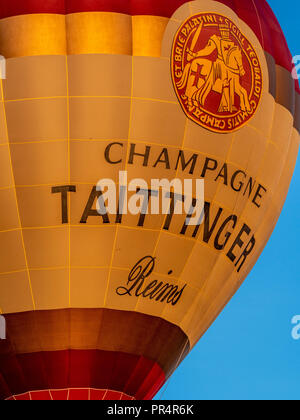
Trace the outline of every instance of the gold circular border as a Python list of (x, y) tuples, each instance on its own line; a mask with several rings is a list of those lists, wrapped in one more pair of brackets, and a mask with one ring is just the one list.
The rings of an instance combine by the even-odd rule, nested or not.
[[(177, 90), (176, 85), (174, 78), (173, 66), (174, 58), (175, 41), (177, 38), (183, 26), (191, 19), (198, 16), (209, 14), (220, 16), (230, 21), (235, 26), (237, 26), (231, 19), (224, 15), (220, 13), (216, 12), (198, 12), (200, 13), (190, 16), (182, 22), (180, 26), (174, 35), (171, 55), (170, 66), (173, 87), (176, 93), (177, 98), (180, 105), (187, 118), (188, 118), (195, 123), (201, 127), (209, 131), (221, 134), (226, 134), (234, 132), (245, 126), (254, 116), (257, 111), (262, 99), (263, 89), (263, 73), (262, 68), (259, 57), (255, 49), (252, 44), (242, 31), (241, 32), (247, 41), (251, 46), (257, 57), (259, 63), (260, 71), (262, 77), (260, 98), (259, 98), (255, 112), (243, 123), (237, 127), (230, 130), (220, 130), (212, 128), (209, 128), (188, 114), (182, 102)], [(216, 114), (214, 114), (200, 107), (201, 111), (211, 116), (221, 118)], [(245, 55), (246, 55), (247, 59), (250, 64), (252, 76), (252, 81), (254, 75), (252, 63), (251, 63), (247, 54), (245, 53), (244, 48), (242, 48)], [(227, 119), (233, 118), (239, 115), (240, 111), (239, 113), (234, 114)], [(252, 97), (253, 95), (253, 83), (251, 89)], [(234, 36), (240, 46), (239, 40)]]

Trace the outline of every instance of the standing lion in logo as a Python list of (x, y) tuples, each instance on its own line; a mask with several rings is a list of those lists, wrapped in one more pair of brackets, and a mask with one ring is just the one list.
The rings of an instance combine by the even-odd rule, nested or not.
[[(240, 109), (243, 111), (251, 112), (251, 107), (248, 94), (245, 88), (240, 84), (240, 78), (246, 74), (243, 65), (241, 48), (234, 43), (230, 37), (230, 29), (228, 25), (220, 23), (219, 28), (221, 36), (215, 35), (211, 36), (205, 48), (197, 52), (193, 51), (193, 48), (187, 50), (187, 54), (188, 64), (185, 66), (181, 80), (176, 84), (179, 89), (186, 88), (184, 97), (188, 102), (189, 111), (193, 111), (196, 107), (205, 106), (205, 102), (209, 94), (212, 91), (220, 93), (221, 97), (218, 113), (228, 112), (232, 113), (239, 109), (235, 106), (235, 93), (240, 97)], [(217, 51), (217, 58), (214, 62), (208, 58), (214, 51)], [(202, 24), (198, 31), (197, 39), (191, 43), (195, 45), (202, 28)], [(201, 70), (199, 75), (199, 65)]]

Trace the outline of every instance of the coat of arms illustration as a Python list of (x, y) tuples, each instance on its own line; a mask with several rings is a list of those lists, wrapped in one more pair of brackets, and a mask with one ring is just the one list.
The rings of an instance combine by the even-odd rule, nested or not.
[(184, 111), (188, 117), (198, 124), (210, 130), (220, 132), (229, 132), (237, 129), (246, 124), (254, 114), (260, 102), (262, 91), (262, 72), (259, 59), (252, 45), (234, 23), (229, 19), (218, 14), (210, 13), (203, 13), (191, 17), (181, 25), (175, 37), (172, 53), (171, 69), (174, 87), (178, 98)]

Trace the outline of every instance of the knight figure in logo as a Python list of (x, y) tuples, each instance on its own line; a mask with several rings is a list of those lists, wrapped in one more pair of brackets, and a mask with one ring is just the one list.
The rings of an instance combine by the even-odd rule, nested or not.
[[(220, 94), (220, 101), (218, 113), (232, 113), (240, 110), (246, 112), (251, 112), (251, 107), (248, 94), (246, 90), (241, 83), (241, 79), (245, 74), (242, 57), (242, 49), (230, 38), (230, 29), (228, 25), (223, 23), (219, 25), (220, 36), (215, 34), (210, 37), (206, 46), (199, 51), (195, 51), (203, 26), (203, 21), (194, 34), (190, 48), (187, 49), (187, 61), (181, 79), (177, 84), (178, 89), (185, 89), (185, 93), (182, 97), (187, 103), (188, 109), (191, 113), (195, 108), (205, 107), (205, 102), (208, 96), (212, 91)], [(215, 60), (208, 58), (215, 52), (217, 56)], [(236, 94), (240, 99), (240, 103), (236, 104)]]

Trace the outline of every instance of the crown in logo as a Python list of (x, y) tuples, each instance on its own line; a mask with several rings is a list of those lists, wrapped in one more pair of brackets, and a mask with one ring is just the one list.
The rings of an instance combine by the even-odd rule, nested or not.
[(229, 37), (230, 33), (230, 29), (228, 25), (226, 24), (220, 24), (219, 27), (222, 37), (226, 38), (227, 40)]

